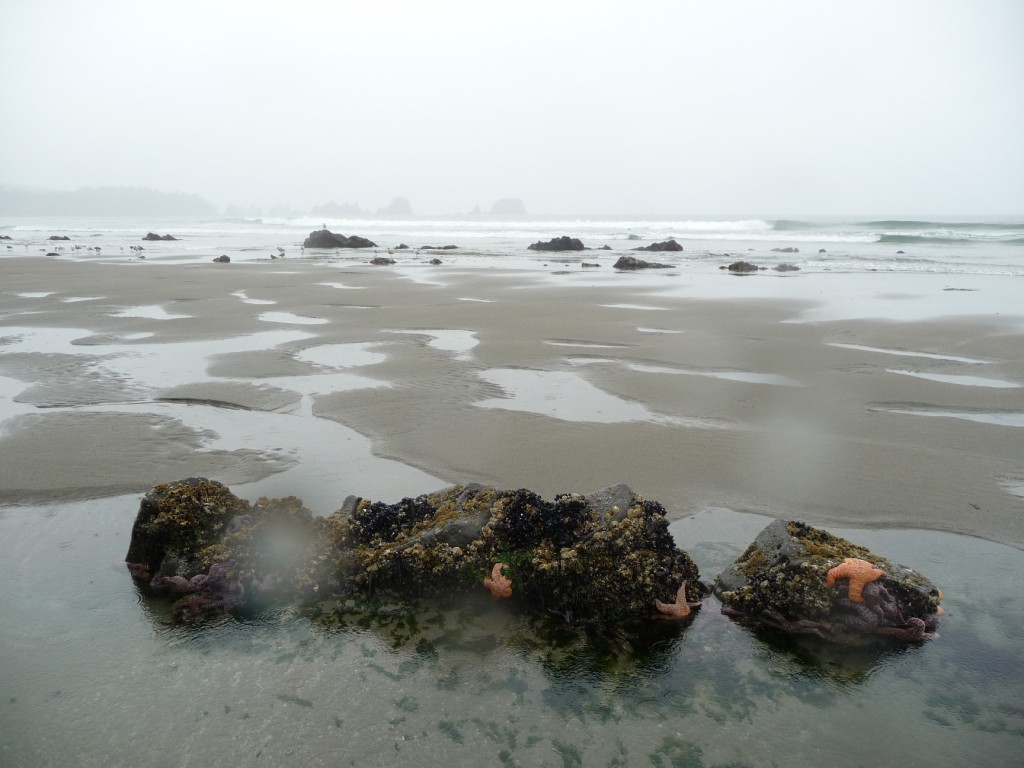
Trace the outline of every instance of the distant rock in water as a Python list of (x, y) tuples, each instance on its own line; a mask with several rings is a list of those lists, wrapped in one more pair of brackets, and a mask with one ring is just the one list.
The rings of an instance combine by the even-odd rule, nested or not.
[(386, 257), (377, 256), (370, 260), (370, 264), (379, 266), (392, 265), (396, 263), (394, 259)]
[(756, 272), (760, 269), (757, 265), (741, 260), (732, 263), (728, 265), (719, 266), (720, 269), (725, 269), (731, 272), (739, 274), (752, 273)]
[(651, 244), (647, 246), (639, 247), (632, 249), (637, 251), (660, 252), (672, 252), (683, 251), (683, 247), (673, 239), (667, 241)]
[(671, 268), (673, 265), (658, 263), (648, 262), (632, 256), (622, 256), (614, 263), (613, 268), (621, 270), (629, 270), (652, 269)]
[(771, 268), (775, 271), (779, 272), (783, 272), (800, 271), (801, 268), (799, 266), (789, 263), (781, 263)]
[(490, 214), (494, 215), (509, 216), (523, 216), (527, 215), (525, 207), (521, 199), (515, 198), (505, 198), (495, 201), (490, 210)]
[(581, 240), (567, 236), (557, 237), (545, 242), (539, 241), (528, 246), (528, 250), (537, 251), (581, 251), (586, 249)]
[(69, 236), (62, 236), (52, 235), (54, 236), (49, 236), (48, 240), (53, 241), (67, 241), (71, 239)]
[(409, 200), (405, 197), (395, 196), (387, 206), (382, 208), (377, 211), (377, 215), (392, 216), (413, 216), (414, 214)]
[(365, 238), (358, 236), (348, 236), (332, 233), (326, 228), (312, 233), (304, 240), (303, 247), (308, 248), (332, 249), (339, 248), (357, 248), (376, 247), (375, 243)]
[(141, 239), (147, 241), (175, 241), (179, 239), (169, 234), (167, 234), (162, 236), (152, 232), (150, 232)]
[(782, 248), (773, 248), (771, 252), (788, 253), (798, 253), (799, 249), (795, 247), (784, 247)]
[(224, 255), (213, 258), (213, 262), (218, 263), (230, 263), (231, 260), (229, 256)]

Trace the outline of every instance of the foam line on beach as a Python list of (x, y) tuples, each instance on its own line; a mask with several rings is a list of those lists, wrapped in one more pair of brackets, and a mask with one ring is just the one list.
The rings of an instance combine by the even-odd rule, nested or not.
[(323, 318), (304, 316), (288, 312), (265, 312), (259, 315), (257, 319), (265, 322), (285, 324), (319, 325), (329, 323), (327, 319)]
[(347, 285), (343, 283), (335, 282), (318, 282), (317, 285), (343, 290), (360, 290), (364, 289), (364, 286), (357, 286)]
[(705, 370), (698, 370), (638, 363), (627, 364), (629, 370), (645, 373), (660, 373), (678, 375), (687, 375), (704, 376), (717, 379), (745, 383), (764, 384), (776, 386), (799, 387), (804, 386), (801, 382), (782, 375), (743, 371)]
[(962, 386), (970, 386), (1008, 389), (1022, 387), (1019, 383), (999, 379), (953, 374), (928, 373), (901, 369), (886, 369), (887, 373), (909, 376), (937, 382)]
[(988, 365), (991, 361), (974, 358), (945, 355), (925, 352), (905, 350), (880, 348), (868, 346), (835, 342), (828, 342), (827, 346), (853, 350), (870, 352), (889, 355), (932, 359), (942, 361), (958, 362), (968, 364)]
[(160, 320), (185, 319), (192, 317), (191, 315), (169, 313), (162, 305), (148, 305), (144, 306), (128, 307), (113, 313), (110, 316), (126, 318), (136, 318)]
[(250, 298), (245, 291), (241, 290), (232, 293), (231, 295), (238, 298), (244, 302), (244, 303), (256, 305), (273, 305), (277, 303), (275, 300), (270, 300)]
[(883, 405), (868, 406), (869, 411), (892, 414), (959, 419), (980, 423), (1004, 427), (1024, 427), (1024, 411), (977, 411), (943, 408), (935, 406)]

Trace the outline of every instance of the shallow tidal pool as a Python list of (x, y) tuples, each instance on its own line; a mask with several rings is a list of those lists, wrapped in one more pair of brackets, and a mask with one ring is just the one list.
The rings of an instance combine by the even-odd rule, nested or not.
[[(260, 616), (190, 626), (172, 625), (166, 603), (141, 597), (123, 564), (139, 495), (54, 505), (0, 508), (0, 554), (8, 575), (0, 600), (0, 764), (4, 766), (388, 766), (712, 766), (859, 765), (1018, 766), (1024, 753), (1024, 650), (1018, 641), (1024, 622), (1024, 602), (1017, 588), (1024, 573), (1024, 553), (998, 544), (936, 532), (830, 530), (924, 573), (945, 592), (940, 637), (923, 645), (887, 651), (839, 650), (747, 629), (721, 615), (712, 597), (685, 624), (655, 622), (643, 641), (612, 631), (589, 637), (562, 616), (541, 623), (483, 596), (445, 603), (389, 604), (317, 614), (284, 609)], [(672, 524), (677, 543), (694, 557), (707, 583), (748, 545), (768, 519), (715, 508)]]

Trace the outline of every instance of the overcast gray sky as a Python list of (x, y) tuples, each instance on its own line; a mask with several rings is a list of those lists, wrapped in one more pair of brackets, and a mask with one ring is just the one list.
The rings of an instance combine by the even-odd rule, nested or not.
[(521, 197), (531, 213), (828, 214), (1024, 213), (1024, 0), (800, 2), (514, 0), (217, 1), (4, 0), (0, 4), (0, 183), (72, 189), (82, 186), (133, 185), (199, 194), (220, 206), (289, 204), (301, 209), (333, 199), (377, 209), (399, 194), (408, 197), (419, 214), (442, 214), (489, 206), (497, 197)]

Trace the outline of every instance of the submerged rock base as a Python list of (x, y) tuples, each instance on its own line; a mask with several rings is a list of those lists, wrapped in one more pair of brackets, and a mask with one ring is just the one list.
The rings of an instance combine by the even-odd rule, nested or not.
[(864, 644), (887, 641), (919, 642), (936, 636), (942, 593), (922, 575), (820, 529), (798, 522), (778, 519), (768, 525), (742, 555), (715, 580), (714, 593), (723, 603), (722, 613), (797, 634), (804, 634), (843, 644)]
[(501, 490), (471, 483), (389, 504), (351, 497), (329, 517), (315, 517), (296, 497), (245, 502), (220, 483), (200, 477), (154, 486), (141, 501), (126, 561), (133, 576), (144, 590), (175, 596), (175, 614), (182, 619), (285, 603), (307, 604), (351, 596), (388, 597), (448, 596), (473, 592), (490, 595), (538, 615), (559, 615), (570, 621), (622, 622), (687, 616), (706, 592), (692, 558), (676, 546), (668, 530), (664, 507), (620, 485), (586, 496), (566, 492), (549, 501), (528, 490)]

